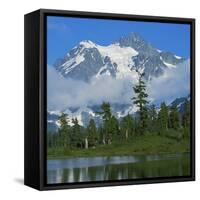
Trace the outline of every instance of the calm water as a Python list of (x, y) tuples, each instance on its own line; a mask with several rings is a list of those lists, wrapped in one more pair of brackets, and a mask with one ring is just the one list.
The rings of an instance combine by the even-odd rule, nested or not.
[(77, 182), (94, 181), (113, 180), (130, 179), (141, 178), (160, 177), (181, 176), (185, 176), (189, 175), (190, 167), (189, 154), (178, 154), (168, 155), (165, 154), (161, 155), (147, 155), (125, 156), (101, 157), (95, 157), (75, 158), (55, 160), (47, 160), (47, 173), (48, 183), (60, 183)]

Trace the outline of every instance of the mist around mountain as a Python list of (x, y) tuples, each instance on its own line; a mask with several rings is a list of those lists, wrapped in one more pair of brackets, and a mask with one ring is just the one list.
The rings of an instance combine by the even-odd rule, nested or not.
[(137, 70), (141, 73), (145, 73), (145, 80), (150, 104), (154, 104), (158, 107), (163, 100), (169, 105), (178, 98), (183, 98), (189, 95), (190, 61), (188, 58), (183, 58), (171, 52), (161, 50), (156, 48), (137, 33), (130, 33), (130, 35), (122, 37), (118, 40), (107, 46), (102, 46), (89, 40), (82, 41), (70, 51), (62, 58), (57, 59), (54, 66), (48, 66), (48, 121), (49, 127), (53, 129), (59, 125), (55, 119), (52, 119), (52, 114), (58, 116), (63, 112), (67, 113), (71, 119), (76, 117), (81, 125), (86, 125), (91, 117), (98, 123), (99, 120), (95, 113), (97, 109), (103, 101), (110, 102), (114, 114), (118, 119), (128, 114), (134, 115), (137, 111), (137, 107), (132, 104), (131, 99), (133, 95), (133, 85), (138, 82), (138, 77)]

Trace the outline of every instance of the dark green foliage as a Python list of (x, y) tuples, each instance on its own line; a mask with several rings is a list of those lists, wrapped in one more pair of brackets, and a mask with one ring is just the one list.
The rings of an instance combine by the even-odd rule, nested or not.
[(112, 122), (112, 116), (110, 106), (110, 104), (106, 102), (103, 102), (101, 106), (101, 110), (103, 111), (97, 113), (102, 116), (103, 122), (103, 127), (102, 125), (103, 131), (103, 143), (105, 143), (110, 144), (112, 141), (112, 136), (113, 132), (112, 127), (113, 129)]
[(96, 122), (92, 119), (91, 119), (88, 126), (87, 127), (86, 132), (86, 136), (85, 140), (86, 139), (88, 143), (88, 147), (95, 147), (97, 145), (98, 141), (98, 136), (97, 129), (95, 123)]
[(185, 129), (186, 128), (190, 126), (190, 105), (188, 100), (186, 100), (184, 104), (184, 109), (182, 117), (182, 125)]
[(182, 125), (184, 132), (184, 137), (189, 137), (190, 127), (190, 104), (188, 100), (186, 100), (184, 104), (184, 110), (182, 116)]
[(65, 148), (69, 148), (70, 144), (70, 126), (68, 125), (69, 121), (68, 123), (69, 118), (68, 120), (68, 115), (64, 113), (63, 112), (59, 118), (60, 127), (58, 131), (59, 137), (58, 142), (60, 146), (64, 146)]
[(115, 116), (112, 116), (110, 120), (110, 126), (109, 124), (110, 128), (110, 131), (113, 138), (117, 136), (117, 134), (118, 136), (120, 132), (119, 129), (119, 123)]
[(168, 138), (174, 139), (179, 142), (179, 140), (180, 142), (182, 138), (183, 140), (183, 132), (181, 130), (169, 129), (167, 131), (166, 129), (163, 133), (164, 136)]
[(152, 122), (156, 122), (157, 118), (157, 114), (156, 109), (154, 104), (150, 106), (149, 111), (149, 117)]
[(109, 121), (111, 118), (112, 117), (110, 105), (108, 102), (103, 102), (101, 106), (101, 110), (103, 111), (96, 113), (100, 115), (101, 115), (103, 120), (105, 121)]
[(57, 140), (56, 136), (57, 134), (56, 133), (48, 132), (47, 135), (47, 146), (50, 148), (58, 146), (57, 144)]
[[(95, 148), (83, 149), (77, 148), (67, 152), (68, 151), (62, 151), (62, 148), (48, 148), (48, 155), (49, 159), (53, 159), (74, 157), (78, 157), (101, 156), (114, 156), (125, 155), (129, 156), (130, 155), (149, 154), (172, 153), (172, 154), (176, 153), (180, 153), (189, 152), (190, 150), (190, 143), (188, 138), (184, 138), (180, 140), (178, 140), (169, 136), (157, 135), (137, 135), (133, 137), (131, 137), (130, 136), (128, 140), (123, 140), (121, 139), (113, 141), (113, 143), (108, 145), (100, 144), (98, 144)], [(175, 134), (178, 134), (177, 130), (176, 131), (171, 133)], [(170, 134), (170, 129), (169, 132)]]
[(166, 102), (162, 102), (161, 104), (159, 114), (158, 112), (157, 126), (159, 134), (161, 134), (166, 130), (168, 130), (169, 117), (169, 113), (168, 108), (165, 103)]
[(98, 143), (101, 144), (105, 144), (105, 138), (103, 128), (104, 127), (100, 126), (98, 128), (98, 135), (99, 135), (98, 139)]
[(154, 103), (153, 106), (152, 104), (148, 110), (148, 132), (156, 132), (157, 128), (157, 116), (158, 118), (156, 110)]
[(139, 73), (138, 71), (139, 79), (138, 83), (137, 85), (133, 87), (134, 93), (135, 91), (136, 96), (132, 98), (134, 104), (139, 108), (138, 115), (139, 113), (139, 120), (138, 131), (140, 135), (144, 134), (146, 131), (148, 124), (148, 113), (147, 106), (148, 102), (147, 100), (148, 94), (146, 92), (146, 86), (144, 80), (143, 82), (144, 73)]
[(134, 135), (135, 131), (134, 126), (134, 119), (131, 117), (132, 116), (128, 114), (128, 115), (123, 118), (120, 125), (121, 125), (120, 128), (122, 136), (122, 138), (128, 140), (129, 137)]
[(71, 138), (71, 146), (74, 147), (79, 148), (83, 148), (84, 146), (84, 135), (82, 131), (81, 132), (81, 127), (78, 122), (77, 118), (73, 118), (75, 119), (72, 119), (73, 127), (72, 125)]
[(64, 113), (63, 112), (59, 118), (60, 128), (59, 127), (58, 132), (52, 133), (48, 133), (47, 138), (47, 143), (48, 147), (55, 148), (63, 147), (65, 150), (70, 148), (71, 140), (70, 135), (71, 131), (71, 127), (69, 125), (68, 115)]
[(180, 129), (180, 117), (176, 106), (175, 105), (170, 108), (169, 121), (169, 128), (171, 128), (177, 130), (179, 127)]

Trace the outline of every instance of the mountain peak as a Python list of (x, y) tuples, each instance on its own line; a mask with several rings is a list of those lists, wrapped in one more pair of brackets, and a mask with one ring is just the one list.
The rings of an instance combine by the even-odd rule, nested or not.
[(119, 43), (122, 45), (130, 45), (130, 46), (134, 44), (132, 43), (146, 43), (146, 42), (140, 34), (136, 32), (131, 32), (129, 35), (121, 37), (119, 40)]
[(127, 37), (131, 38), (135, 41), (145, 41), (141, 35), (139, 33), (135, 32), (131, 32)]
[(124, 37), (121, 37), (119, 40), (119, 45), (122, 47), (131, 47), (136, 50), (136, 51), (141, 52), (144, 54), (149, 54), (147, 55), (152, 54), (150, 55), (158, 54), (158, 53), (154, 47), (142, 37), (139, 33), (135, 32), (133, 32), (128, 35)]
[(135, 77), (135, 69), (144, 71), (146, 80), (150, 80), (154, 77), (158, 77), (164, 73), (165, 69), (173, 67), (174, 68), (178, 64), (184, 61), (184, 59), (176, 56), (172, 53), (159, 50), (155, 48), (138, 33), (136, 32), (131, 32), (131, 33), (121, 38), (116, 42), (106, 46), (102, 46), (97, 44), (90, 40), (83, 40), (78, 43), (78, 45), (68, 52), (64, 58), (56, 61), (55, 66), (58, 71), (65, 77), (69, 77), (73, 79), (77, 79), (86, 81), (90, 81), (91, 78), (95, 76), (98, 77), (102, 75), (109, 75), (113, 77), (123, 77), (125, 73), (134, 77)]
[(119, 41), (120, 39), (120, 41), (123, 40), (127, 39), (135, 41), (145, 41), (143, 37), (142, 37), (140, 33), (134, 32), (132, 32), (127, 35), (120, 37)]
[(91, 48), (96, 47), (96, 44), (90, 40), (84, 40), (80, 42), (79, 45), (81, 45), (85, 47), (86, 48)]

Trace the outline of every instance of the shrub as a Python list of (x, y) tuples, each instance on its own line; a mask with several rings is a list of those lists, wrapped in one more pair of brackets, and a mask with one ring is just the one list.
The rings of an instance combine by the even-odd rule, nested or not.
[(163, 133), (164, 136), (169, 138), (174, 139), (178, 141), (181, 141), (179, 140), (183, 139), (183, 135), (184, 135), (182, 130), (181, 129), (177, 130), (171, 129), (167, 129), (169, 130), (165, 130)]

